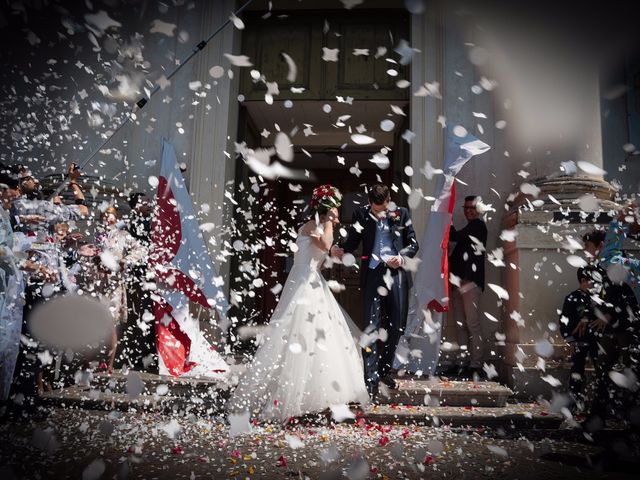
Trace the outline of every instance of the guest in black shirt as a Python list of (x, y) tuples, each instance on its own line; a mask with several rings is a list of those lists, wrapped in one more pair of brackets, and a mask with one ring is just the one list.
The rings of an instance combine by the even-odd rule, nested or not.
[[(153, 310), (153, 302), (150, 297), (151, 292), (146, 288), (150, 281), (147, 277), (147, 270), (146, 265), (135, 265), (126, 279), (126, 285), (128, 301), (128, 316), (126, 324), (122, 326), (120, 349), (118, 357), (124, 359), (130, 368), (151, 373), (157, 373), (157, 358), (156, 341)], [(151, 243), (151, 226), (153, 210), (153, 203), (144, 192), (137, 192), (130, 195), (128, 202), (131, 209), (127, 223), (127, 230), (138, 242), (141, 246), (149, 251)]]
[(569, 294), (565, 298), (560, 316), (560, 331), (563, 337), (570, 347), (571, 351), (571, 369), (569, 389), (578, 410), (584, 410), (584, 401), (583, 386), (586, 360), (588, 356), (594, 364), (598, 356), (598, 347), (596, 334), (591, 325), (597, 320), (596, 300), (602, 303), (600, 297), (602, 290), (604, 272), (595, 266), (589, 266), (578, 269), (577, 276), (580, 287)]
[(452, 314), (455, 320), (458, 334), (458, 343), (463, 354), (460, 375), (464, 378), (482, 377), (483, 349), (483, 340), (478, 307), (481, 293), (484, 289), (485, 281), (485, 250), (487, 238), (487, 230), (485, 222), (481, 219), (477, 207), (480, 198), (476, 196), (466, 196), (463, 208), (467, 225), (459, 231), (451, 224), (449, 235), (449, 240), (456, 243), (449, 260)]

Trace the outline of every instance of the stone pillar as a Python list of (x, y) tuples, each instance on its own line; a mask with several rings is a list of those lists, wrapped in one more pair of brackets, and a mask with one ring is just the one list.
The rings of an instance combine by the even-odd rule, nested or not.
[[(584, 79), (585, 85), (584, 100), (582, 104), (584, 114), (582, 127), (581, 131), (582, 135), (577, 143), (576, 150), (576, 160), (588, 162), (602, 168), (603, 164), (602, 125), (601, 115), (600, 84), (599, 75), (597, 71), (589, 70)], [(600, 174), (597, 178), (603, 178)]]
[[(432, 97), (417, 97), (412, 94), (410, 102), (410, 129), (415, 133), (410, 150), (410, 164), (414, 172), (411, 178), (411, 188), (421, 189), (424, 195), (433, 194), (436, 179), (429, 180), (420, 172), (428, 161), (436, 168), (441, 168), (443, 163), (444, 137), (442, 126), (437, 121), (439, 116), (443, 114), (443, 101)], [(430, 2), (424, 14), (411, 16), (411, 46), (421, 51), (413, 56), (411, 72), (411, 88), (413, 93), (426, 82), (439, 82), (442, 86), (443, 78), (444, 46), (444, 31), (442, 25), (442, 12), (437, 2)], [(420, 240), (430, 213), (430, 205), (422, 200), (412, 210), (412, 219), (415, 230)]]
[[(577, 288), (576, 269), (567, 262), (567, 255), (581, 255), (581, 236), (596, 227), (605, 228), (611, 218), (608, 213), (616, 208), (613, 188), (605, 181), (584, 176), (557, 176), (544, 178), (533, 183), (541, 190), (536, 198), (521, 193), (515, 197), (503, 219), (503, 228), (511, 233), (503, 243), (504, 258), (503, 283), (509, 294), (503, 316), (505, 340), (502, 380), (519, 394), (528, 397), (550, 393), (550, 385), (541, 380), (541, 369), (568, 384), (567, 353), (566, 345), (559, 333), (559, 310), (566, 295)], [(575, 200), (586, 194), (594, 195), (598, 200), (600, 210), (592, 212), (582, 211)], [(550, 200), (549, 194), (562, 204), (557, 204)], [(542, 201), (540, 205), (532, 205), (535, 200)]]
[[(200, 215), (201, 223), (213, 223), (215, 228), (203, 233), (212, 261), (222, 278), (229, 280), (229, 264), (223, 262), (223, 256), (219, 254), (222, 249), (225, 232), (224, 226), (232, 214), (231, 205), (225, 204), (225, 190), (233, 191), (233, 181), (235, 169), (235, 159), (233, 143), (236, 137), (238, 108), (237, 99), (237, 81), (232, 76), (237, 72), (232, 70), (223, 53), (238, 53), (241, 38), (232, 25), (227, 25), (200, 53), (197, 59), (195, 79), (212, 88), (205, 88), (206, 96), (200, 97), (199, 104), (195, 106), (191, 143), (192, 156), (190, 160), (189, 179), (190, 192), (197, 210), (200, 205), (207, 205)], [(204, 2), (201, 23), (201, 38), (205, 38), (225, 21), (234, 10), (234, 0)], [(196, 308), (193, 313), (199, 318), (202, 331), (212, 340), (221, 340), (221, 332), (214, 327), (218, 320), (213, 317), (215, 311)], [(224, 68), (224, 76), (214, 79), (209, 73), (211, 68), (218, 66)], [(224, 288), (228, 295), (228, 282)]]
[[(233, 190), (233, 186), (226, 183), (233, 181), (235, 169), (235, 156), (233, 152), (233, 142), (236, 136), (238, 111), (237, 94), (237, 80), (229, 77), (237, 73), (237, 69), (233, 71), (223, 53), (239, 53), (240, 38), (233, 26), (229, 25), (212, 40), (198, 56), (197, 78), (203, 85), (208, 84), (212, 87), (206, 90), (206, 97), (201, 98), (194, 112), (194, 125), (191, 143), (193, 153), (190, 162), (190, 191), (195, 203), (199, 205), (204, 204), (209, 206), (208, 213), (203, 215), (202, 222), (212, 222), (218, 227), (205, 234), (211, 256), (218, 269), (218, 274), (228, 274), (228, 265), (215, 260), (219, 252), (224, 230), (223, 225), (232, 213), (230, 205), (225, 205), (225, 189)], [(206, 2), (203, 12), (201, 34), (204, 39), (230, 16), (234, 9), (234, 0), (225, 0), (216, 2)], [(220, 78), (214, 79), (209, 72), (214, 65), (224, 68), (224, 75)], [(213, 237), (215, 246), (211, 241)]]

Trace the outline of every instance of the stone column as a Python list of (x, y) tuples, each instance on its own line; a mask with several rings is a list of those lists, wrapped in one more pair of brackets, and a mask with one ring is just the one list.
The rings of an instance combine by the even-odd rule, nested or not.
[[(603, 164), (602, 129), (600, 92), (600, 83), (598, 71), (594, 69), (590, 69), (581, 81), (585, 82), (585, 90), (584, 100), (582, 104), (584, 114), (581, 131), (583, 135), (579, 139), (576, 146), (576, 156), (577, 160), (585, 161), (602, 168)], [(601, 174), (597, 178), (602, 178)]]
[[(538, 394), (549, 395), (551, 386), (540, 379), (542, 375), (549, 374), (568, 384), (568, 351), (559, 331), (559, 311), (566, 295), (577, 288), (576, 268), (567, 262), (568, 255), (581, 256), (581, 236), (594, 228), (605, 228), (610, 219), (608, 212), (616, 208), (613, 188), (605, 181), (584, 176), (554, 176), (533, 182), (540, 192), (536, 198), (531, 195), (520, 194), (512, 201), (510, 210), (503, 218), (503, 228), (511, 233), (503, 243), (504, 257), (503, 284), (509, 293), (509, 299), (506, 303), (503, 318), (505, 329), (504, 368), (501, 372), (503, 381), (522, 395), (535, 398)], [(586, 194), (593, 195), (598, 199), (600, 211), (588, 212), (580, 209), (575, 200)], [(562, 204), (553, 203), (549, 195)], [(533, 201), (543, 201), (534, 206)]]
[[(210, 85), (211, 89), (205, 89), (207, 95), (199, 101), (194, 112), (194, 125), (191, 143), (193, 152), (190, 164), (190, 191), (196, 205), (205, 204), (209, 206), (208, 213), (202, 217), (202, 222), (213, 222), (217, 227), (204, 235), (211, 254), (220, 274), (228, 274), (228, 265), (215, 260), (220, 248), (225, 221), (232, 214), (230, 205), (225, 205), (225, 189), (233, 191), (233, 185), (226, 184), (233, 181), (235, 169), (235, 157), (233, 153), (233, 142), (236, 136), (238, 110), (237, 95), (237, 80), (229, 78), (238, 72), (231, 69), (223, 53), (238, 53), (241, 38), (230, 24), (212, 40), (198, 56), (197, 80)], [(230, 16), (234, 8), (234, 0), (225, 0), (214, 2), (206, 2), (203, 11), (201, 34), (204, 39)], [(225, 75), (216, 79), (209, 74), (210, 69), (216, 66), (222, 67)], [(209, 241), (214, 238), (216, 246)]]
[[(435, 178), (429, 181), (420, 171), (428, 160), (436, 168), (442, 168), (444, 138), (442, 126), (437, 121), (439, 116), (443, 114), (443, 100), (430, 97), (417, 97), (412, 95), (410, 101), (410, 129), (415, 133), (410, 150), (410, 165), (415, 173), (411, 178), (411, 188), (421, 189), (424, 195), (432, 194), (435, 187)], [(411, 16), (411, 46), (421, 51), (413, 56), (411, 72), (411, 88), (413, 93), (425, 82), (436, 82), (443, 83), (444, 37), (442, 22), (442, 12), (437, 2), (431, 2), (424, 14)], [(412, 210), (412, 219), (415, 230), (420, 241), (430, 213), (430, 205), (422, 200)]]
[[(234, 72), (223, 53), (238, 53), (241, 38), (231, 23), (207, 44), (197, 58), (196, 77), (205, 87), (206, 96), (199, 98), (199, 103), (195, 106), (191, 143), (192, 156), (190, 160), (189, 177), (189, 186), (191, 195), (197, 210), (201, 205), (206, 205), (200, 216), (201, 223), (213, 223), (216, 227), (203, 233), (205, 242), (209, 250), (211, 260), (218, 272), (226, 281), (229, 277), (229, 264), (223, 262), (219, 253), (222, 249), (225, 232), (225, 225), (232, 214), (232, 205), (225, 204), (225, 190), (233, 191), (233, 184), (235, 161), (233, 145), (236, 135), (238, 110), (237, 97), (237, 81), (233, 77)], [(214, 2), (205, 2), (202, 7), (201, 38), (205, 38), (225, 21), (234, 10), (234, 0), (222, 0)], [(201, 321), (201, 328), (210, 339), (221, 340), (221, 332), (214, 328), (212, 323), (218, 320), (210, 317), (215, 313), (198, 308), (193, 312)], [(210, 73), (211, 67), (222, 67), (225, 73), (219, 78), (213, 78)], [(224, 288), (228, 295), (228, 282)]]

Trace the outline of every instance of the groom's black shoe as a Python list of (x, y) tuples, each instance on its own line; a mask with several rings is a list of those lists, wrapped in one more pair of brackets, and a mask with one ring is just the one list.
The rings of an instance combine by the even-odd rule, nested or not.
[(393, 390), (397, 390), (398, 386), (397, 383), (394, 378), (390, 375), (386, 375), (380, 379), (382, 383), (383, 383), (388, 387)]

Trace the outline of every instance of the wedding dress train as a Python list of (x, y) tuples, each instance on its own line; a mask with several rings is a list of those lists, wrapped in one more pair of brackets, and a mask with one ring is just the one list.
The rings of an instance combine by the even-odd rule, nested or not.
[(360, 348), (355, 337), (359, 332), (335, 299), (319, 269), (326, 258), (326, 253), (314, 244), (310, 236), (298, 234), (293, 266), (282, 291), (281, 297), (272, 317), (262, 345), (258, 349), (253, 360), (241, 378), (238, 385), (227, 406), (230, 413), (250, 412), (251, 416), (264, 421), (285, 421), (292, 417), (325, 410), (331, 406), (357, 402), (363, 405), (368, 403), (369, 399), (365, 385)]

